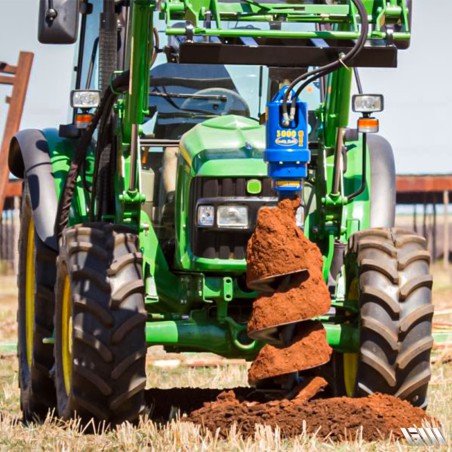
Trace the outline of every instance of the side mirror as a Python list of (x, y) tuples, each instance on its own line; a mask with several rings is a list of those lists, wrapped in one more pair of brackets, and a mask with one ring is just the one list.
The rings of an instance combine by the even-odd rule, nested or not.
[(40, 43), (47, 44), (72, 44), (76, 42), (78, 34), (79, 6), (79, 0), (40, 0), (38, 31), (38, 39)]

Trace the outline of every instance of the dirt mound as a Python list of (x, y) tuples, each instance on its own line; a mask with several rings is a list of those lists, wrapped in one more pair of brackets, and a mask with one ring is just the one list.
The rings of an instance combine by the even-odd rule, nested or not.
[(424, 420), (434, 422), (422, 409), (414, 407), (409, 403), (388, 395), (377, 394), (364, 398), (354, 399), (343, 397), (339, 398), (319, 399), (304, 403), (297, 403), (296, 399), (292, 400), (278, 400), (265, 403), (243, 399), (243, 388), (241, 393), (233, 390), (223, 392), (219, 394), (216, 401), (205, 403), (203, 407), (191, 412), (185, 420), (201, 425), (205, 428), (214, 432), (219, 428), (222, 435), (226, 435), (232, 424), (236, 423), (243, 436), (250, 436), (254, 434), (256, 424), (266, 425), (279, 428), (284, 437), (294, 436), (303, 433), (304, 427), (309, 435), (316, 433), (318, 438), (329, 438), (336, 441), (353, 440), (362, 428), (363, 439), (367, 441), (376, 441), (390, 438), (392, 433), (393, 438), (402, 438), (400, 427), (420, 426)]
[(400, 428), (405, 427), (421, 426), (423, 421), (438, 425), (438, 421), (426, 414), (424, 410), (414, 407), (410, 403), (389, 395), (377, 394), (367, 397), (354, 399), (345, 397), (309, 399), (319, 397), (319, 393), (327, 384), (323, 378), (317, 376), (310, 379), (290, 401), (286, 399), (269, 401), (265, 393), (244, 387), (224, 390), (191, 388), (157, 389), (146, 390), (146, 401), (151, 410), (151, 418), (165, 422), (179, 410), (183, 421), (192, 422), (214, 432), (219, 428), (221, 436), (227, 436), (229, 430), (235, 422), (243, 436), (254, 436), (256, 424), (280, 428), (282, 436), (289, 437), (303, 433), (316, 434), (319, 439), (329, 438), (334, 441), (353, 440), (362, 428), (362, 438), (367, 441), (377, 441), (392, 438), (403, 438)]

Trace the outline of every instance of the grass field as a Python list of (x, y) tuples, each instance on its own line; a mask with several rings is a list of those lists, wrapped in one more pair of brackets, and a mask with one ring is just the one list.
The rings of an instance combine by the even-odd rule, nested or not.
[[(29, 450), (100, 451), (121, 450), (243, 451), (344, 450), (384, 451), (389, 450), (417, 450), (402, 443), (383, 441), (376, 443), (365, 443), (358, 437), (354, 442), (338, 444), (318, 440), (314, 437), (303, 435), (288, 439), (281, 438), (279, 432), (257, 426), (254, 438), (243, 439), (233, 426), (227, 439), (221, 439), (218, 434), (202, 432), (198, 426), (176, 420), (162, 427), (145, 419), (136, 427), (126, 424), (113, 431), (100, 431), (96, 434), (86, 434), (76, 422), (64, 424), (50, 417), (43, 425), (23, 425), (21, 421), (16, 357), (14, 352), (4, 353), (0, 355), (0, 450)], [(211, 367), (191, 367), (183, 364), (172, 368), (154, 366), (151, 353), (148, 368), (148, 386), (164, 388), (182, 386), (210, 388), (245, 386), (247, 370), (246, 365), (235, 362), (231, 364)], [(433, 377), (431, 381), (429, 397), (430, 402), (429, 413), (439, 419), (451, 448), (452, 422), (452, 363), (445, 358), (450, 355), (451, 350), (436, 350), (433, 355)], [(0, 277), (0, 343), (6, 344), (16, 342), (16, 293), (14, 277)], [(442, 321), (452, 321), (452, 285), (451, 274), (437, 265), (435, 269), (434, 303), (439, 313), (434, 319)]]

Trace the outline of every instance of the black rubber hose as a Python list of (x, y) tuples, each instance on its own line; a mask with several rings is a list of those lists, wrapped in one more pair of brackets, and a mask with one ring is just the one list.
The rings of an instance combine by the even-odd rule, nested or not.
[(292, 100), (292, 109), (294, 107), (298, 96), (304, 88), (306, 86), (313, 81), (330, 73), (338, 69), (356, 56), (363, 48), (366, 42), (368, 33), (369, 25), (367, 16), (367, 12), (361, 0), (351, 0), (357, 9), (361, 20), (361, 29), (360, 36), (351, 50), (346, 54), (342, 56), (339, 56), (338, 60), (306, 73), (298, 77), (290, 83), (283, 97), (283, 115), (285, 123), (289, 122), (289, 118), (287, 110), (287, 105), (290, 93), (297, 84), (304, 80), (309, 79), (309, 83), (305, 83), (297, 91)]
[(367, 183), (366, 170), (367, 172), (367, 133), (363, 133), (362, 136), (362, 174), (361, 185), (359, 189), (355, 192), (348, 196), (347, 197), (347, 201), (349, 202), (351, 201), (362, 193), (363, 193), (366, 187)]
[(73, 196), (80, 167), (85, 158), (94, 133), (102, 116), (110, 112), (117, 96), (128, 88), (130, 72), (126, 71), (114, 79), (106, 89), (99, 106), (95, 113), (91, 122), (82, 134), (76, 146), (67, 176), (65, 180), (61, 196), (59, 200), (55, 226), (55, 233), (59, 239), (63, 230), (67, 225)]
[(155, 26), (153, 29), (153, 35), (154, 39), (153, 46), (153, 50), (151, 59), (150, 68), (152, 68), (157, 58), (158, 54), (160, 51), (160, 40), (158, 32), (158, 30)]
[(113, 98), (110, 105), (106, 106), (104, 112), (101, 117), (99, 121), (98, 141), (97, 142), (95, 157), (93, 173), (93, 179), (91, 196), (90, 203), (90, 220), (95, 222), (95, 202), (97, 195), (97, 177), (98, 177), (101, 165), (101, 155), (106, 145), (105, 135), (107, 134), (106, 128), (109, 121), (109, 117), (111, 116), (111, 111), (115, 102), (115, 98)]

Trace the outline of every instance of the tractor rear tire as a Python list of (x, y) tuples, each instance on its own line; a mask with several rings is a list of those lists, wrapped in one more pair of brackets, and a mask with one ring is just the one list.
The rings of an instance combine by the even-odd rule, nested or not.
[(58, 414), (63, 420), (79, 416), (85, 423), (94, 418), (95, 422), (104, 421), (109, 425), (115, 425), (125, 421), (136, 421), (145, 406), (144, 391), (146, 382), (145, 365), (146, 350), (145, 325), (147, 314), (144, 304), (144, 287), (142, 279), (142, 256), (137, 250), (137, 235), (127, 228), (103, 223), (91, 223), (66, 229), (63, 233), (57, 265), (55, 359), (56, 363), (55, 378), (57, 393)]
[(432, 277), (429, 272), (430, 257), (424, 238), (409, 231), (395, 228), (374, 228), (356, 233), (350, 239), (345, 260), (347, 299), (359, 301), (360, 321), (360, 348), (358, 354), (343, 354), (344, 384), (348, 395), (358, 397), (376, 393), (390, 394), (408, 401), (413, 405), (426, 408), (428, 384), (431, 376), (430, 363), (430, 354), (433, 343), (432, 328), (433, 306), (431, 300)]
[(22, 200), (19, 245), (18, 300), (18, 347), (20, 402), (24, 421), (43, 421), (49, 411), (56, 407), (55, 388), (54, 383), (51, 377), (51, 370), (54, 364), (53, 345), (42, 341), (46, 338), (50, 338), (53, 333), (54, 303), (54, 288), (56, 276), (56, 252), (44, 244), (37, 234), (34, 225), (28, 182), (25, 178)]

